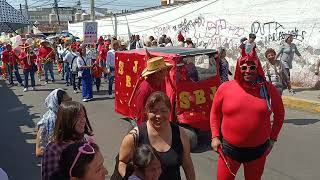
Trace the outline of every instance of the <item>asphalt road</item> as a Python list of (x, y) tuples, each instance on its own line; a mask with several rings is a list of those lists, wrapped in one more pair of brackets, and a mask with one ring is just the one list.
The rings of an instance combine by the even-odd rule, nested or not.
[[(40, 180), (40, 166), (41, 160), (35, 157), (34, 150), (35, 144), (35, 123), (38, 122), (45, 111), (43, 104), (45, 97), (55, 88), (61, 87), (67, 90), (74, 100), (81, 101), (81, 94), (73, 94), (72, 87), (66, 87), (60, 80), (55, 84), (49, 84), (45, 86), (38, 85), (37, 91), (22, 92), (23, 87), (14, 87), (8, 88), (4, 82), (0, 80), (0, 120), (1, 124), (0, 129), (0, 136), (3, 140), (0, 141), (0, 167), (4, 169), (8, 174), (11, 180)], [(268, 158), (263, 179), (266, 180), (315, 180), (320, 179), (319, 167), (320, 157), (318, 153), (320, 148), (320, 115), (294, 110), (286, 109), (286, 116), (284, 125), (278, 141), (275, 145), (273, 151)], [(95, 100), (91, 102), (85, 103), (88, 113), (89, 118), (93, 126), (96, 139), (102, 151), (105, 158), (105, 164), (110, 174), (114, 171), (114, 158), (118, 152), (121, 141), (128, 130), (130, 124), (125, 121), (119, 119), (122, 117), (114, 112), (114, 101), (105, 97), (106, 91), (102, 91), (98, 94), (94, 93)], [(202, 140), (204, 145), (198, 149), (197, 153), (193, 153), (192, 157), (196, 171), (197, 179), (202, 180), (209, 180), (216, 179), (216, 167), (217, 155), (209, 150), (208, 141)], [(242, 169), (238, 173), (237, 179), (244, 179)], [(104, 83), (102, 89), (107, 89)]]

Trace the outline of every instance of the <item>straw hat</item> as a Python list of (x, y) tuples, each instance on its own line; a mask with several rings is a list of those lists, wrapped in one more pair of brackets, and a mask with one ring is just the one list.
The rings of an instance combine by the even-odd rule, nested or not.
[(147, 67), (142, 71), (141, 76), (144, 77), (157, 72), (168, 68), (171, 67), (172, 67), (172, 65), (168, 63), (165, 63), (164, 58), (162, 57), (156, 57), (149, 59), (147, 62)]

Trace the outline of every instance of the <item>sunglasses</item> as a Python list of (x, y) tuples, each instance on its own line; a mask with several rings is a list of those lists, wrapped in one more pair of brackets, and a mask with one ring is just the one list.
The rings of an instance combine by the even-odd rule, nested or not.
[(73, 162), (71, 167), (69, 171), (69, 176), (72, 177), (72, 169), (73, 169), (81, 154), (85, 154), (89, 155), (91, 154), (95, 154), (95, 150), (94, 149), (90, 144), (91, 143), (85, 143), (83, 146), (79, 147), (77, 156), (76, 157)]
[(242, 71), (246, 71), (248, 68), (251, 72), (252, 71), (256, 70), (256, 65), (247, 66), (243, 65), (244, 66), (240, 66), (240, 68)]

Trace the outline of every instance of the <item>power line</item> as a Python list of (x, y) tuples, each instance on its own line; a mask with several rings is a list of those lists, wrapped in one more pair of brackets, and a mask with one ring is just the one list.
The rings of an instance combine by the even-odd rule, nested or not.
[[(206, 7), (219, 1), (221, 0), (216, 0), (214, 1), (209, 3), (205, 5), (190, 12), (179, 17), (172, 20), (158, 25), (150, 28), (145, 29), (140, 31), (132, 32), (133, 33), (138, 33), (153, 29), (154, 28), (161, 26), (165, 24), (167, 24), (175, 21), (181, 18), (191, 14), (200, 10)], [(125, 34), (120, 34), (123, 35), (127, 35)]]

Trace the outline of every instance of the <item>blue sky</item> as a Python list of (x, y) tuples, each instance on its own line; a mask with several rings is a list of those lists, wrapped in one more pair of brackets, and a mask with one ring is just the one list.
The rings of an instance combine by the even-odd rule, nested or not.
[[(95, 5), (96, 7), (100, 7), (112, 9), (120, 9), (118, 10), (127, 9), (140, 9), (140, 8), (153, 6), (160, 5), (160, 0), (95, 0)], [(28, 0), (28, 3), (30, 7), (39, 7), (52, 6), (54, 0)], [(70, 6), (74, 5), (77, 1), (78, 0), (58, 0), (59, 4), (59, 6)], [(19, 9), (19, 5), (20, 3), (24, 5), (25, 1), (23, 0), (7, 0), (7, 2), (16, 8)], [(87, 9), (89, 8), (89, 1), (91, 0), (80, 0), (84, 8)]]

